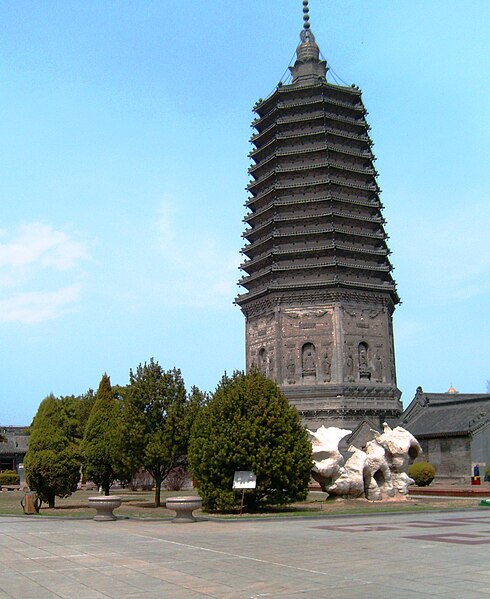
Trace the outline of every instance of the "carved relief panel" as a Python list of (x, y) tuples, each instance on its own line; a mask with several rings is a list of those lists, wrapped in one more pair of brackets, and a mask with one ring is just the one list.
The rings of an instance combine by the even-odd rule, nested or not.
[(305, 384), (309, 385), (319, 383), (330, 382), (331, 378), (333, 334), (333, 308), (318, 309), (308, 308), (301, 308), (293, 309), (285, 308), (282, 313), (281, 335), (283, 370), (283, 384), (293, 385), (298, 384)]
[(256, 368), (266, 376), (272, 379), (276, 379), (275, 364), (275, 317), (273, 313), (268, 315), (250, 319), (246, 322), (247, 348), (247, 354), (246, 358), (248, 370)]
[(344, 381), (351, 383), (357, 382), (368, 383), (393, 383), (394, 364), (390, 369), (390, 364), (393, 359), (392, 341), (390, 325), (391, 318), (387, 311), (384, 307), (355, 307), (343, 306), (341, 309), (342, 327), (344, 339)]

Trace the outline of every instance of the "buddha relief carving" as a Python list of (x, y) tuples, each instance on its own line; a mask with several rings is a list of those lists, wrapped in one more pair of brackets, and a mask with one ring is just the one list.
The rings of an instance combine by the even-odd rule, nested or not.
[(383, 365), (379, 350), (377, 350), (374, 357), (374, 377), (376, 382), (382, 382), (383, 380)]
[(274, 355), (271, 351), (268, 355), (266, 366), (266, 376), (269, 378), (274, 378)]
[(324, 350), (321, 360), (323, 379), (324, 382), (330, 382), (331, 378), (331, 362), (329, 358), (328, 350)]
[(353, 357), (352, 352), (353, 351), (349, 350), (346, 357), (345, 364), (345, 373), (344, 377), (347, 382), (354, 382), (354, 361)]
[(316, 351), (315, 346), (311, 343), (304, 343), (302, 350), (302, 373), (303, 377), (316, 377)]
[(266, 369), (267, 371), (267, 354), (266, 350), (263, 347), (259, 350), (258, 355), (258, 361), (257, 365), (258, 369), (261, 373), (265, 375), (267, 374)]
[(295, 384), (296, 382), (296, 367), (293, 356), (292, 354), (289, 354), (287, 360), (286, 368), (287, 376), (287, 380), (288, 384)]
[(359, 374), (359, 378), (363, 380), (371, 380), (371, 371), (369, 367), (368, 360), (368, 354), (369, 348), (367, 343), (361, 342), (358, 347), (358, 354)]

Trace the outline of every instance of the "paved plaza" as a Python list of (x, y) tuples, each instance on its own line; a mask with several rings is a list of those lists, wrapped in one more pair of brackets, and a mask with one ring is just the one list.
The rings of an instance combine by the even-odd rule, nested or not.
[(203, 521), (192, 524), (173, 524), (168, 521), (119, 520), (115, 522), (95, 522), (91, 520), (0, 517), (0, 598), (44, 599), (51, 598), (159, 598), (178, 599), (231, 598), (236, 599), (313, 597), (350, 599), (432, 597), (467, 599), (490, 596), (490, 510), (477, 511), (267, 520)]

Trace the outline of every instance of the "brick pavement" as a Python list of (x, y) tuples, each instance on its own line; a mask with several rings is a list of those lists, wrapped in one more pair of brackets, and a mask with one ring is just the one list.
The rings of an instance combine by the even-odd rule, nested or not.
[(276, 520), (204, 521), (193, 524), (173, 524), (168, 521), (119, 520), (115, 522), (95, 522), (90, 520), (0, 517), (0, 599), (102, 598), (237, 599), (282, 598), (377, 599), (382, 598), (443, 597), (450, 599), (490, 597), (490, 508), (480, 510), (440, 513), (375, 515)]

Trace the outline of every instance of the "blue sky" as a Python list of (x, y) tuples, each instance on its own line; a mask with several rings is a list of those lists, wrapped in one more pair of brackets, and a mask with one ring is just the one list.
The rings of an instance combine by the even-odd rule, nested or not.
[[(129, 370), (153, 356), (164, 368), (181, 367), (187, 385), (213, 391), (223, 372), (244, 368), (244, 318), (233, 302), (236, 293), (246, 191), (251, 112), (254, 101), (271, 93), (293, 57), (302, 23), (301, 0), (251, 0), (33, 1), (17, 0), (0, 3), (1, 144), (0, 149), (0, 424), (29, 424), (41, 400), (48, 394), (79, 394), (96, 387), (105, 371), (114, 383), (127, 384)], [(490, 158), (490, 3), (486, 0), (310, 1), (311, 25), (321, 49), (339, 80), (360, 85), (369, 115), (395, 275), (403, 304), (394, 311), (398, 382), (407, 405), (419, 384), (429, 392), (443, 392), (452, 384), (461, 392), (484, 392), (490, 375), (490, 206), (488, 189)]]

